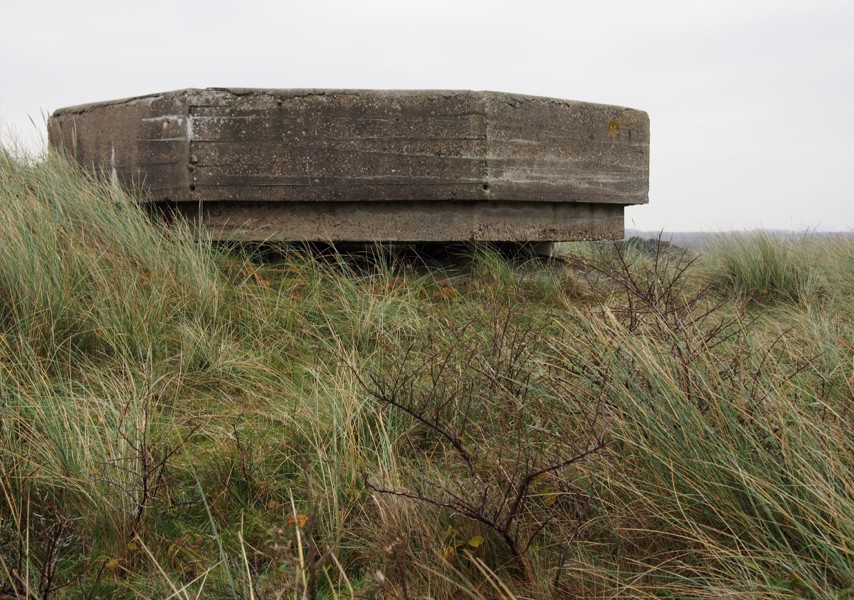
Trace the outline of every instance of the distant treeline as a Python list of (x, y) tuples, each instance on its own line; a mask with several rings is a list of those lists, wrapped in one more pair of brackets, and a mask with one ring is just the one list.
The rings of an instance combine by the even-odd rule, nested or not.
[[(663, 230), (659, 231), (652, 231), (632, 229), (626, 229), (624, 239), (628, 241), (633, 238), (638, 238), (647, 240), (658, 239), (669, 242), (674, 245), (694, 249), (706, 249), (711, 243), (719, 242), (724, 238), (736, 238), (742, 236), (747, 237), (757, 232), (753, 230), (718, 232), (700, 231), (691, 231), (679, 232)], [(819, 240), (854, 240), (854, 231), (840, 232), (822, 232), (807, 230), (796, 231), (790, 230), (769, 229), (762, 231), (776, 238), (794, 240), (804, 239)]]

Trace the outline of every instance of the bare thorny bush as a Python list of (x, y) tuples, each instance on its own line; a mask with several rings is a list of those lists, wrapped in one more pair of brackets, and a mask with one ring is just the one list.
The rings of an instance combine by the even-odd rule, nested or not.
[(437, 468), (430, 473), (408, 472), (409, 485), (405, 488), (391, 487), (384, 482), (366, 478), (366, 487), (377, 493), (395, 495), (444, 509), (455, 515), (470, 520), (502, 547), (525, 584), (534, 587), (538, 584), (527, 554), (534, 541), (560, 520), (565, 544), (573, 535), (566, 532), (566, 515), (575, 520), (574, 531), (582, 525), (584, 494), (572, 481), (571, 467), (589, 459), (607, 445), (600, 423), (603, 407), (536, 357), (542, 348), (542, 329), (527, 319), (524, 305), (497, 311), (482, 334), (449, 321), (438, 323), (423, 339), (389, 350), (387, 369), (359, 380), (366, 391), (379, 402), (414, 419), (423, 438), (409, 440), (421, 444), (418, 453), (428, 452)]
[[(645, 252), (616, 244), (593, 260), (574, 260), (574, 265), (583, 271), (588, 278), (595, 277), (606, 280), (621, 291), (610, 309), (629, 335), (646, 336), (659, 340), (680, 365), (679, 384), (686, 397), (703, 411), (707, 408), (706, 383), (696, 381), (697, 371), (692, 367), (697, 359), (715, 354), (723, 358), (715, 374), (721, 383), (728, 383), (733, 389), (748, 388), (750, 403), (758, 408), (768, 397), (759, 382), (767, 369), (767, 363), (777, 345), (791, 332), (785, 329), (763, 351), (758, 364), (749, 359), (753, 351), (746, 341), (757, 319), (749, 315), (730, 298), (720, 298), (715, 296), (715, 283), (711, 280), (692, 288), (687, 281), (699, 279), (692, 272), (701, 256), (683, 250), (676, 250), (660, 239), (652, 240), (654, 248)], [(785, 376), (790, 379), (802, 372), (818, 356), (811, 356), (794, 366)]]
[[(600, 455), (599, 460), (610, 460), (602, 451), (610, 443), (604, 431), (611, 411), (622, 412), (612, 396), (624, 385), (622, 364), (636, 360), (617, 345), (601, 348), (601, 340), (590, 338), (578, 354), (566, 355), (563, 343), (552, 344), (546, 331), (529, 319), (524, 305), (498, 310), (483, 331), (441, 320), (421, 339), (402, 345), (391, 342), (384, 371), (372, 373), (360, 383), (374, 399), (415, 421), (420, 438), (410, 434), (409, 443), (421, 443), (414, 455), (430, 454), (437, 467), (433, 472), (409, 472), (406, 488), (367, 478), (365, 486), (377, 493), (392, 495), (438, 507), (481, 526), (504, 551), (527, 586), (542, 588), (527, 552), (539, 537), (540, 546), (559, 541), (553, 553), (555, 579), (546, 593), (559, 591), (564, 553), (591, 517), (595, 491), (584, 492), (577, 482), (592, 471), (576, 468)], [(695, 359), (725, 345), (731, 361), (720, 365), (720, 380), (738, 388), (751, 375), (744, 373), (746, 323), (742, 315), (715, 300), (708, 285), (690, 289), (685, 280), (696, 258), (659, 245), (650, 256), (634, 256), (619, 247), (594, 259), (574, 262), (598, 286), (616, 290), (605, 309), (629, 336), (649, 337), (678, 364), (679, 385), (691, 403), (705, 413), (710, 392), (693, 365)], [(631, 385), (644, 385), (643, 369), (630, 369), (640, 379)], [(538, 572), (545, 554), (537, 551)], [(584, 485), (593, 486), (595, 478), (588, 478)]]
[[(676, 249), (660, 239), (651, 241), (652, 247), (639, 248), (615, 243), (612, 247), (603, 247), (598, 256), (591, 259), (573, 258), (569, 262), (595, 285), (616, 289), (607, 309), (630, 336), (643, 336), (658, 340), (680, 364), (679, 385), (693, 402), (702, 408), (705, 403), (703, 385), (693, 380), (696, 374), (692, 366), (696, 359), (726, 345), (729, 359), (721, 368), (719, 375), (737, 385), (741, 382), (741, 371), (747, 363), (746, 355), (749, 351), (743, 341), (753, 322), (743, 311), (735, 309), (729, 299), (715, 299), (713, 292), (713, 284), (709, 282), (693, 287), (687, 281), (698, 279), (691, 273), (700, 257), (685, 250)], [(595, 367), (602, 357), (591, 357), (589, 362)], [(590, 378), (589, 370), (578, 374)]]
[[(0, 463), (0, 594), (16, 594), (23, 597), (53, 598), (60, 591), (93, 575), (90, 586), (95, 590), (109, 560), (94, 553), (92, 537), (80, 522), (84, 519), (67, 506), (74, 499), (62, 487), (43, 482), (36, 467), (29, 466), (27, 460), (19, 458), (10, 464)], [(118, 493), (118, 502), (125, 510), (113, 525), (129, 543), (144, 534), (144, 517), (157, 502), (168, 507), (169, 501), (165, 494), (167, 469), (199, 427), (200, 423), (190, 424), (185, 434), (176, 433), (178, 426), (169, 426), (165, 432), (159, 432), (155, 421), (158, 410), (157, 381), (150, 378), (140, 397), (132, 399), (119, 409), (110, 446), (115, 452), (97, 464), (98, 472), (92, 484), (101, 484)]]
[[(630, 246), (624, 246), (616, 243), (612, 246), (603, 246), (594, 258), (571, 257), (567, 260), (577, 270), (597, 289), (612, 288), (618, 291), (618, 301), (612, 310), (629, 332), (657, 332), (661, 334), (682, 330), (688, 324), (700, 324), (716, 316), (723, 302), (709, 305), (698, 311), (710, 297), (711, 284), (703, 285), (690, 292), (686, 292), (688, 275), (699, 259), (697, 255), (675, 250), (658, 239), (652, 251), (642, 252)], [(708, 338), (713, 339), (728, 323), (719, 323), (719, 327), (709, 329)]]
[[(0, 598), (29, 597), (50, 598), (58, 591), (76, 582), (82, 575), (82, 569), (68, 569), (69, 563), (75, 562), (67, 557), (69, 549), (73, 550), (80, 545), (80, 536), (75, 527), (75, 520), (63, 514), (54, 499), (45, 498), (46, 494), (35, 486), (29, 498), (20, 498), (7, 483), (21, 477), (27, 480), (34, 478), (32, 473), (23, 474), (20, 465), (14, 465), (8, 470), (0, 464), (0, 495), (3, 499), (3, 507), (0, 511)], [(75, 574), (69, 575), (63, 572), (69, 570)], [(33, 510), (33, 505), (38, 505), (39, 509)]]

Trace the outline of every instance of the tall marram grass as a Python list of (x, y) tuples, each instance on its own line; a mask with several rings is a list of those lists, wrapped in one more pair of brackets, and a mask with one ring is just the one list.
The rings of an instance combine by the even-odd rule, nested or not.
[(153, 227), (139, 205), (123, 192), (107, 184), (97, 183), (58, 156), (33, 164), (15, 160), (7, 154), (0, 154), (0, 218), (3, 224), (3, 251), (0, 255), (0, 325), (6, 336), (25, 341), (44, 357), (72, 346), (85, 350), (120, 351), (139, 357), (151, 349), (161, 353), (168, 328), (192, 313), (195, 319), (210, 320), (216, 313), (220, 300), (219, 277), (210, 253), (197, 246), (185, 231), (169, 232)]
[[(715, 278), (718, 285), (726, 292), (754, 302), (771, 302), (779, 300), (798, 302), (803, 299), (814, 298), (823, 291), (829, 282), (825, 276), (820, 254), (826, 247), (810, 241), (808, 234), (798, 238), (783, 239), (766, 232), (758, 232), (720, 237), (714, 242), (712, 253), (715, 263)], [(826, 264), (839, 264), (835, 261)]]
[(0, 152), (0, 348), (0, 440), (0, 469), (6, 510), (0, 528), (0, 560), (7, 579), (3, 590), (49, 597), (60, 584), (71, 584), (61, 572), (80, 567), (100, 553), (115, 555), (130, 541), (143, 496), (150, 493), (133, 480), (146, 469), (151, 453), (156, 404), (169, 382), (180, 380), (180, 374), (163, 367), (155, 374), (155, 364), (181, 363), (182, 333), (190, 324), (213, 326), (219, 309), (222, 278), (209, 251), (204, 251), (185, 233), (155, 229), (134, 200), (116, 188), (94, 181), (58, 156), (37, 162), (19, 160)]
[(179, 224), (168, 230), (151, 220), (132, 195), (92, 178), (56, 155), (31, 162), (0, 151), (0, 597), (299, 598), (851, 598), (854, 580), (851, 402), (854, 392), (854, 246), (850, 242), (786, 241), (763, 235), (728, 240), (699, 257), (662, 247), (653, 255), (630, 248), (569, 245), (566, 262), (515, 261), (478, 247), (465, 274), (421, 266), (382, 248), (359, 258), (287, 248), (276, 262), (248, 252), (218, 250)]
[[(612, 459), (601, 472), (600, 516), (592, 522), (591, 546), (608, 540), (616, 547), (610, 575), (615, 580), (630, 580), (633, 594), (661, 597), (725, 597), (730, 598), (781, 597), (829, 598), (852, 586), (852, 541), (854, 534), (854, 507), (850, 474), (854, 445), (850, 432), (850, 415), (831, 399), (822, 400), (808, 386), (809, 375), (796, 373), (797, 366), (768, 360), (760, 349), (733, 349), (722, 355), (740, 352), (739, 363), (728, 363), (714, 352), (692, 352), (689, 360), (659, 338), (629, 334), (620, 323), (605, 320), (568, 333), (562, 346), (575, 364), (592, 363), (609, 374), (604, 390), (613, 408), (610, 432), (613, 437)], [(578, 341), (590, 344), (592, 335), (599, 353), (595, 358), (577, 354)], [(576, 568), (581, 581), (597, 568), (583, 561)], [(680, 340), (681, 350), (689, 349), (690, 337)]]

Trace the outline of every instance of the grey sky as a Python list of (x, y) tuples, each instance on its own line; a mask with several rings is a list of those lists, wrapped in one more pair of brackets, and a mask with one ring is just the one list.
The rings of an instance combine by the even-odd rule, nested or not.
[(854, 229), (854, 117), (854, 3), (849, 0), (718, 0), (702, 3), (672, 0), (623, 1), (451, 0), (304, 0), (185, 1), (2, 0), (0, 11), (0, 125), (23, 141), (37, 138), (30, 117), (43, 129), (42, 115), (63, 106), (181, 88), (217, 86), (268, 87), (486, 89), (623, 105), (649, 111), (652, 131), (650, 205), (627, 210), (627, 226), (644, 229), (709, 230), (756, 228), (811, 228), (849, 231)]

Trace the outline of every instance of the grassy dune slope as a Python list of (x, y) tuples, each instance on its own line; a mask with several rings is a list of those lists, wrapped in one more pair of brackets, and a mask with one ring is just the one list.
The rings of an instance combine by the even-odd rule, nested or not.
[(854, 387), (854, 244), (785, 241), (761, 235), (722, 242), (701, 257), (637, 246), (622, 250), (577, 244), (564, 264), (522, 263), (473, 247), (470, 277), (457, 277), (380, 249), (360, 260), (287, 251), (275, 262), (211, 247), (180, 228), (168, 232), (153, 224), (126, 194), (91, 180), (57, 157), (31, 164), (0, 154), (0, 597), (299, 598), (850, 598), (854, 592), (854, 522), (851, 403)]

